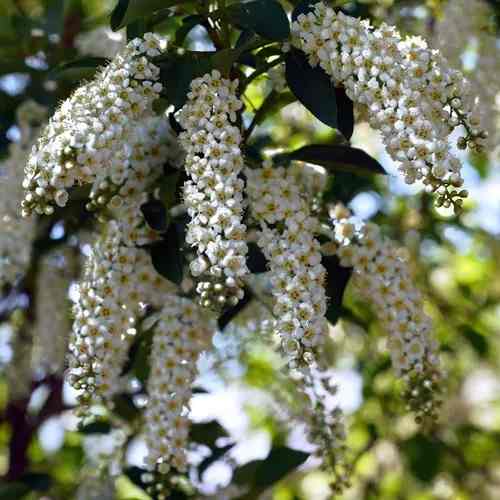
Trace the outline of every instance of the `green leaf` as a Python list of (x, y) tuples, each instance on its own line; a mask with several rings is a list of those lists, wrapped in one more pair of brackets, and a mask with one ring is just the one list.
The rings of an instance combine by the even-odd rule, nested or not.
[(46, 8), (45, 21), (45, 28), (49, 34), (61, 34), (63, 30), (64, 26), (64, 16), (66, 0), (45, 0)]
[(338, 123), (336, 97), (335, 89), (329, 76), (319, 67), (312, 67), (309, 63), (305, 55), (300, 51), (293, 49), (286, 54), (285, 59), (286, 66), (285, 73), (286, 78), (289, 88), (301, 103), (317, 118), (325, 124), (333, 128), (338, 128)]
[(126, 28), (126, 35), (127, 41), (133, 40), (133, 39), (142, 37), (148, 29), (145, 20), (140, 18), (128, 24)]
[(163, 9), (180, 4), (187, 0), (119, 0), (111, 14), (110, 25), (112, 30), (116, 31), (136, 20), (140, 18), (144, 18), (153, 14)]
[(131, 371), (134, 376), (144, 384), (148, 379), (150, 371), (150, 363), (149, 363), (153, 338), (153, 330), (142, 333), (140, 337), (132, 347), (129, 354), (131, 365)]
[(275, 162), (279, 164), (287, 163), (292, 160), (298, 160), (322, 166), (330, 172), (347, 172), (357, 174), (387, 174), (379, 162), (362, 150), (348, 146), (338, 145), (308, 145), (289, 153), (278, 154), (274, 158)]
[(152, 199), (141, 205), (140, 208), (146, 222), (153, 230), (160, 231), (164, 231), (167, 229), (168, 219), (168, 215), (165, 206), (162, 202), (158, 200)]
[(31, 489), (25, 484), (18, 482), (8, 483), (0, 484), (0, 500), (12, 500), (17, 498), (21, 498), (30, 493)]
[(165, 89), (165, 93), (170, 103), (174, 105), (175, 109), (179, 109), (185, 104), (192, 80), (209, 72), (213, 69), (213, 62), (211, 58), (213, 53), (208, 52), (205, 54), (196, 54), (188, 53), (184, 55), (173, 56), (169, 59), (158, 64), (161, 70), (160, 79)]
[(225, 11), (229, 22), (244, 30), (251, 30), (265, 38), (272, 40), (284, 40), (290, 36), (290, 28), (288, 19), (286, 13), (281, 5), (275, 0), (256, 0), (244, 3), (236, 3), (229, 5)]
[(83, 57), (68, 62), (62, 63), (52, 69), (50, 75), (54, 78), (60, 77), (64, 73), (71, 71), (77, 70), (79, 72), (87, 74), (91, 76), (100, 68), (108, 64), (109, 60), (105, 58), (99, 57)]
[(50, 487), (52, 483), (52, 479), (51, 476), (45, 473), (32, 472), (28, 472), (19, 479), (25, 484), (33, 491), (47, 491)]
[(216, 420), (207, 422), (195, 423), (191, 425), (189, 436), (191, 441), (201, 444), (203, 444), (211, 448), (216, 448), (215, 442), (220, 438), (229, 436), (226, 431)]
[(233, 477), (234, 481), (239, 484), (253, 484), (252, 490), (242, 498), (249, 499), (256, 498), (269, 487), (282, 479), (288, 474), (305, 462), (310, 455), (304, 452), (286, 447), (277, 447), (272, 449), (270, 453), (266, 459), (252, 461), (235, 470)]
[(223, 314), (218, 318), (218, 327), (222, 332), (226, 326), (250, 303), (252, 299), (252, 295), (250, 291), (246, 288), (244, 296), (236, 305), (229, 308), (225, 310)]
[(218, 448), (213, 449), (211, 455), (210, 455), (201, 461), (197, 468), (198, 477), (201, 478), (208, 467), (209, 467), (215, 462), (224, 456), (228, 451), (234, 447), (235, 443), (232, 443), (225, 446)]
[(318, 3), (316, 0), (303, 0), (299, 2), (298, 2), (292, 12), (292, 21), (296, 21), (300, 14), (307, 14), (310, 12), (314, 11), (314, 5)]
[(185, 39), (189, 33), (194, 27), (198, 25), (202, 25), (206, 20), (205, 16), (197, 15), (191, 15), (183, 18), (181, 27), (178, 28), (175, 35), (175, 45), (180, 46), (183, 44)]
[(163, 240), (155, 243), (151, 246), (150, 250), (153, 266), (158, 273), (167, 279), (179, 285), (182, 281), (183, 277), (183, 259), (181, 249), (181, 241), (178, 229), (175, 224), (170, 224)]
[(329, 298), (327, 310), (325, 316), (332, 325), (336, 324), (341, 314), (341, 310), (344, 292), (352, 273), (352, 268), (348, 268), (341, 266), (337, 255), (331, 256), (323, 256), (322, 263), (326, 270), (327, 274), (325, 289), (327, 297)]
[(484, 357), (488, 354), (489, 350), (489, 345), (485, 337), (472, 328), (467, 326), (463, 329), (462, 333), (472, 347), (480, 357)]
[(353, 101), (347, 96), (344, 87), (336, 87), (335, 90), (336, 98), (336, 102), (338, 110), (338, 128), (348, 142), (352, 136), (354, 128), (354, 110)]
[(436, 440), (418, 433), (417, 435), (407, 440), (401, 444), (402, 450), (409, 464), (411, 470), (418, 479), (428, 484), (433, 480), (440, 471), (444, 448), (442, 444)]
[(85, 434), (108, 434), (111, 430), (111, 426), (109, 422), (103, 420), (99, 420), (85, 425), (78, 429), (79, 432)]
[(141, 416), (141, 412), (134, 404), (132, 399), (130, 395), (125, 394), (121, 394), (114, 397), (113, 400), (114, 405), (113, 408), (113, 412), (121, 418), (125, 420), (130, 422), (137, 419)]

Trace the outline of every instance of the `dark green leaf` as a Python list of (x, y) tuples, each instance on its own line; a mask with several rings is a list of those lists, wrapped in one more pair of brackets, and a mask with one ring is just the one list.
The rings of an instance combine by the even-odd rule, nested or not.
[(247, 265), (249, 269), (252, 274), (256, 274), (266, 272), (267, 268), (267, 261), (263, 253), (257, 244), (251, 241), (248, 245), (247, 261)]
[(79, 432), (85, 434), (108, 434), (111, 430), (111, 425), (106, 421), (96, 421), (85, 425), (78, 429)]
[(131, 359), (131, 371), (134, 376), (144, 384), (148, 379), (150, 371), (150, 364), (149, 362), (152, 344), (152, 331), (142, 333), (140, 340), (139, 338), (133, 349), (131, 349), (130, 357)]
[(30, 472), (23, 475), (20, 479), (23, 483), (27, 485), (32, 491), (46, 491), (51, 487), (52, 479), (50, 475), (43, 473), (34, 472)]
[(183, 3), (186, 0), (119, 0), (111, 14), (110, 25), (113, 31), (116, 31), (131, 23), (139, 18), (147, 17), (163, 9)]
[(362, 150), (348, 146), (338, 145), (308, 145), (289, 153), (280, 154), (274, 157), (276, 163), (286, 163), (292, 160), (297, 160), (315, 164), (322, 166), (330, 172), (346, 172), (358, 174), (387, 174), (379, 162)]
[(144, 19), (137, 19), (127, 25), (126, 29), (126, 33), (127, 41), (133, 40), (133, 39), (142, 37), (146, 33), (148, 29), (146, 23)]
[(169, 113), (168, 118), (170, 125), (172, 129), (175, 133), (177, 135), (184, 131), (184, 130), (180, 124), (176, 119), (174, 113), (170, 112), (172, 113)]
[(341, 309), (344, 292), (352, 273), (352, 269), (350, 268), (342, 267), (337, 256), (333, 255), (334, 256), (323, 256), (322, 263), (326, 270), (327, 274), (325, 289), (328, 299), (329, 297), (327, 311), (325, 316), (332, 325), (335, 325), (339, 318), (341, 313)]
[(296, 21), (299, 15), (303, 14), (307, 14), (312, 11), (314, 10), (314, 5), (316, 5), (318, 1), (314, 0), (301, 0), (296, 6), (293, 10), (292, 13), (292, 21)]
[(135, 420), (141, 416), (140, 410), (135, 406), (131, 397), (125, 394), (120, 394), (122, 395), (115, 396), (113, 400), (114, 405), (113, 412), (121, 418), (129, 422)]
[(93, 74), (99, 68), (108, 64), (109, 60), (104, 58), (98, 57), (85, 57), (83, 58), (75, 59), (75, 60), (63, 63), (54, 68), (51, 72), (52, 77), (57, 77), (61, 75), (61, 74), (70, 70), (83, 70), (87, 73)]
[(31, 489), (25, 484), (18, 482), (8, 483), (0, 484), (0, 500), (11, 500), (21, 498), (30, 493)]
[(167, 230), (167, 224), (168, 220), (167, 215), (167, 211), (164, 205), (161, 201), (153, 199), (141, 205), (140, 209), (142, 213), (147, 224), (153, 229), (161, 232)]
[(256, 0), (244, 3), (235, 3), (228, 6), (226, 10), (228, 21), (240, 28), (253, 31), (265, 38), (273, 40), (282, 40), (288, 38), (290, 34), (290, 27), (286, 13), (281, 5), (275, 0)]
[(64, 0), (45, 0), (46, 5), (45, 26), (46, 29), (49, 34), (61, 34), (63, 30), (65, 5), (66, 1)]
[(277, 447), (272, 449), (267, 458), (263, 460), (257, 460), (250, 462), (235, 470), (233, 478), (236, 483), (241, 484), (253, 484), (253, 487), (249, 494), (245, 495), (245, 499), (257, 498), (261, 493), (269, 487), (282, 479), (288, 474), (305, 462), (310, 455), (304, 452), (286, 447)]
[(165, 92), (170, 103), (174, 105), (177, 110), (185, 104), (192, 80), (205, 74), (211, 71), (213, 67), (213, 62), (211, 58), (212, 53), (208, 52), (205, 54), (200, 54), (194, 55), (189, 53), (181, 56), (172, 56), (169, 60), (159, 63), (161, 71), (160, 79), (165, 88)]
[(206, 17), (199, 15), (191, 15), (186, 17), (182, 20), (182, 24), (180, 28), (177, 29), (175, 36), (175, 44), (178, 46), (182, 46), (186, 37), (193, 28), (198, 25), (203, 25), (204, 22), (206, 22)]
[(314, 116), (327, 125), (333, 128), (338, 128), (336, 97), (335, 89), (329, 76), (319, 67), (312, 67), (309, 63), (305, 55), (300, 51), (293, 49), (287, 53), (285, 58), (286, 66), (285, 74), (288, 85), (290, 89), (297, 98)]
[(225, 327), (249, 304), (252, 299), (252, 295), (250, 291), (246, 288), (244, 296), (236, 305), (229, 308), (224, 311), (222, 315), (218, 319), (218, 326), (220, 330), (224, 330)]
[(216, 421), (214, 420), (208, 422), (194, 423), (191, 425), (190, 432), (190, 440), (200, 444), (203, 444), (211, 448), (215, 448), (215, 444), (218, 439), (223, 437), (227, 437), (228, 435), (224, 428)]
[(212, 449), (212, 453), (201, 462), (197, 467), (198, 477), (201, 478), (206, 469), (212, 465), (215, 462), (224, 456), (228, 451), (234, 447), (235, 443), (234, 443), (218, 448)]
[(438, 441), (421, 434), (418, 434), (402, 443), (402, 450), (415, 477), (427, 484), (433, 480), (440, 470), (441, 463), (444, 449), (442, 444)]
[(479, 356), (484, 357), (488, 354), (489, 348), (488, 342), (485, 337), (470, 327), (465, 327), (462, 332), (464, 336)]
[(181, 240), (176, 224), (170, 224), (163, 241), (156, 242), (152, 245), (150, 250), (153, 266), (158, 273), (169, 280), (179, 285), (183, 278), (183, 262), (181, 250)]
[(338, 128), (345, 138), (349, 141), (352, 136), (354, 128), (354, 112), (352, 100), (347, 96), (344, 87), (336, 87), (335, 90), (336, 98), (336, 102), (338, 110)]

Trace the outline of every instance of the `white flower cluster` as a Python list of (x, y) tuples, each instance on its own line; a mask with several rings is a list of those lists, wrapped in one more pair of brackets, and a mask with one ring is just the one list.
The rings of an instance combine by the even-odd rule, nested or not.
[(124, 47), (126, 43), (126, 34), (124, 29), (117, 32), (112, 31), (108, 26), (100, 26), (90, 31), (80, 33), (75, 37), (74, 44), (80, 54), (85, 55), (100, 57), (111, 59), (115, 57)]
[(212, 334), (211, 324), (202, 314), (200, 309), (191, 301), (175, 295), (170, 295), (165, 298), (161, 311), (151, 316), (146, 320), (149, 325), (154, 325), (153, 330), (154, 334), (151, 352), (151, 370), (147, 385), (149, 400), (144, 414), (146, 441), (149, 450), (145, 465), (151, 470), (158, 468), (159, 473), (166, 474), (172, 465), (179, 472), (186, 472), (187, 458), (186, 454), (189, 430), (189, 402), (191, 398), (191, 387), (197, 373), (197, 362), (200, 352), (210, 346)]
[(151, 113), (152, 104), (163, 88), (158, 81), (160, 69), (151, 62), (151, 58), (160, 54), (166, 47), (166, 41), (154, 34), (146, 33), (143, 39), (134, 39), (90, 82), (78, 88), (70, 98), (64, 102), (52, 117), (37, 144), (33, 149), (25, 170), (24, 188), (26, 192), (22, 203), (23, 215), (27, 216), (34, 212), (41, 214), (53, 214), (55, 204), (62, 207), (66, 205), (69, 196), (68, 190), (75, 185), (92, 184), (94, 191), (99, 192), (103, 181), (107, 186), (108, 180), (119, 188), (124, 181), (131, 156), (130, 141), (135, 129), (136, 123)]
[(135, 326), (138, 318), (142, 316), (148, 303), (161, 303), (163, 296), (171, 290), (170, 284), (158, 275), (152, 266), (150, 258), (146, 251), (129, 244), (139, 241), (147, 242), (146, 235), (133, 235), (135, 221), (139, 221), (139, 217), (131, 213), (129, 219), (125, 218), (119, 222), (114, 220), (108, 223), (105, 228), (105, 233), (93, 246), (86, 265), (83, 279), (78, 286), (78, 298), (73, 308), (74, 320), (72, 336), (70, 340), (70, 365), (69, 380), (74, 387), (82, 392), (80, 399), (83, 404), (90, 402), (95, 395), (107, 402), (124, 387), (120, 376), (130, 343), (136, 332)]
[(180, 140), (186, 152), (185, 168), (190, 178), (184, 186), (184, 198), (191, 220), (188, 226), (186, 242), (197, 249), (197, 256), (190, 265), (192, 275), (199, 279), (197, 289), (203, 306), (221, 308), (226, 304), (235, 305), (243, 296), (242, 279), (248, 272), (246, 261), (247, 246), (245, 242), (246, 225), (242, 224), (244, 182), (239, 176), (243, 166), (243, 158), (240, 148), (241, 136), (238, 127), (233, 124), (242, 105), (235, 93), (239, 82), (223, 79), (218, 71), (214, 71), (192, 81), (187, 104), (180, 111), (180, 122), (186, 131), (180, 134)]
[(0, 288), (6, 284), (12, 283), (25, 272), (30, 260), (32, 243), (36, 234), (34, 220), (26, 220), (21, 217), (19, 206), (23, 198), (22, 180), (24, 175), (23, 166), (26, 162), (30, 150), (39, 132), (41, 124), (46, 120), (47, 114), (46, 108), (29, 99), (19, 106), (17, 113), (17, 122), (20, 132), (20, 141), (9, 145), (9, 156), (0, 165)]
[(262, 169), (246, 170), (248, 195), (252, 214), (261, 226), (258, 243), (269, 263), (271, 274), (272, 291), (275, 301), (273, 312), (276, 318), (276, 330), (282, 340), (284, 350), (293, 360), (305, 359), (304, 354), (320, 346), (326, 334), (328, 326), (325, 316), (327, 301), (324, 287), (325, 270), (321, 262), (320, 245), (313, 235), (318, 227), (318, 219), (311, 215), (309, 207), (295, 179), (282, 167), (273, 168), (271, 162), (266, 161)]
[(69, 290), (70, 285), (77, 276), (78, 268), (78, 255), (75, 254), (76, 250), (68, 248), (66, 252), (57, 250), (43, 256), (40, 262), (37, 277), (35, 296), (35, 321), (33, 329), (33, 369), (44, 374), (51, 373), (62, 374), (68, 345), (68, 335), (71, 329)]
[(487, 146), (490, 151), (496, 149), (497, 155), (500, 151), (500, 80), (491, 76), (500, 74), (500, 47), (495, 33), (494, 16), (491, 5), (483, 0), (454, 0), (446, 3), (442, 14), (433, 26), (433, 42), (450, 64), (464, 72), (472, 87), (479, 98), (476, 107), (479, 112), (482, 124), (489, 134)]
[(420, 292), (416, 287), (404, 252), (389, 239), (382, 236), (379, 227), (372, 223), (367, 223), (357, 227), (348, 209), (339, 204), (331, 212), (334, 228), (334, 240), (338, 245), (336, 252), (342, 266), (353, 268), (356, 290), (372, 304), (379, 320), (389, 335), (388, 345), (393, 364), (399, 377), (407, 381), (409, 404), (419, 420), (431, 420), (437, 416), (436, 411), (440, 403), (436, 398), (439, 391), (440, 373), (437, 342), (431, 338), (432, 321), (423, 311), (423, 300)]
[(448, 138), (454, 129), (461, 126), (465, 129), (465, 135), (458, 140), (458, 148), (479, 147), (487, 134), (478, 128), (479, 121), (472, 111), (474, 104), (469, 88), (460, 72), (450, 69), (438, 51), (429, 49), (422, 39), (403, 39), (395, 29), (384, 24), (375, 29), (367, 22), (336, 11), (319, 2), (311, 13), (300, 15), (293, 25), (295, 44), (306, 53), (311, 64), (323, 68), (335, 84), (344, 86), (347, 94), (353, 101), (367, 107), (370, 126), (380, 131), (388, 153), (397, 162), (406, 182), (410, 184), (420, 179), (431, 190), (438, 192), (437, 204), (447, 207), (452, 205), (458, 213), (467, 194), (465, 190), (457, 191), (463, 184), (460, 161), (451, 154)]

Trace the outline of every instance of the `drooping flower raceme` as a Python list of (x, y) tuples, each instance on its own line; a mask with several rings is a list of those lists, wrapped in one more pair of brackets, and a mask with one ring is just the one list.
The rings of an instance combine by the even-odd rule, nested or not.
[(187, 243), (196, 248), (197, 256), (190, 265), (192, 274), (198, 279), (197, 289), (200, 295), (202, 305), (209, 307), (222, 307), (227, 303), (234, 306), (243, 295), (242, 279), (248, 272), (245, 257), (247, 250), (245, 239), (246, 226), (242, 223), (244, 181), (239, 176), (243, 166), (243, 160), (240, 148), (241, 137), (239, 129), (233, 124), (242, 105), (236, 94), (238, 80), (231, 81), (221, 78), (220, 72), (215, 71), (193, 81), (187, 102), (180, 112), (180, 122), (185, 130), (180, 136), (180, 141), (186, 152), (185, 168), (190, 178), (184, 186), (184, 198), (190, 217), (186, 239)]
[(70, 383), (81, 392), (80, 402), (87, 403), (95, 397), (109, 403), (113, 395), (123, 389), (121, 374), (131, 341), (135, 337), (137, 320), (142, 316), (150, 300), (161, 302), (165, 293), (173, 290), (167, 281), (157, 274), (146, 251), (126, 244), (130, 237), (127, 220), (120, 222), (113, 220), (105, 226), (104, 235), (98, 239), (92, 248), (86, 264), (84, 276), (78, 287), (78, 298), (73, 308), (74, 320), (72, 336), (70, 342)]
[(379, 227), (372, 223), (362, 224), (359, 228), (352, 219), (350, 212), (340, 204), (332, 212), (334, 227), (334, 239), (337, 244), (336, 252), (342, 266), (353, 268), (353, 276), (356, 290), (372, 304), (379, 319), (389, 336), (388, 347), (397, 375), (406, 381), (406, 395), (409, 404), (419, 420), (429, 422), (436, 418), (439, 406), (440, 372), (436, 341), (431, 338), (432, 322), (423, 309), (423, 300), (420, 292), (415, 286), (405, 254), (390, 239), (382, 237)]
[(266, 162), (262, 169), (246, 170), (248, 195), (252, 214), (261, 226), (258, 243), (269, 263), (271, 275), (272, 292), (275, 299), (273, 312), (276, 318), (276, 330), (282, 339), (284, 351), (296, 359), (301, 359), (306, 352), (320, 347), (328, 326), (325, 317), (327, 299), (324, 290), (325, 270), (321, 262), (319, 244), (313, 235), (318, 227), (318, 220), (311, 214), (307, 203), (293, 177), (282, 167), (273, 168), (270, 162)]
[(32, 243), (36, 236), (34, 220), (22, 219), (20, 211), (20, 204), (23, 198), (22, 180), (24, 175), (23, 166), (26, 162), (30, 150), (39, 133), (40, 127), (46, 119), (47, 111), (45, 107), (38, 105), (35, 101), (28, 100), (19, 106), (17, 113), (17, 122), (20, 132), (20, 140), (9, 145), (9, 155), (0, 165), (0, 288), (4, 285), (13, 282), (24, 273), (30, 261)]
[(62, 374), (68, 343), (68, 335), (71, 329), (69, 290), (70, 285), (77, 276), (79, 257), (74, 249), (69, 248), (64, 251), (56, 250), (42, 257), (39, 267), (37, 278), (35, 301), (35, 321), (33, 329), (33, 369), (45, 374), (52, 373)]
[[(475, 105), (480, 115), (482, 125), (488, 131), (487, 148), (492, 151), (496, 150), (497, 158), (500, 151), (500, 135), (499, 131), (500, 119), (500, 80), (491, 76), (500, 74), (500, 48), (494, 26), (494, 14), (492, 6), (486, 0), (455, 0), (446, 3), (442, 14), (433, 26), (433, 43), (452, 66), (463, 71), (478, 97), (478, 101)], [(466, 53), (472, 53), (475, 57), (464, 57)]]
[(134, 39), (90, 82), (78, 88), (70, 98), (63, 103), (53, 116), (33, 150), (27, 164), (23, 183), (26, 193), (22, 204), (24, 216), (34, 212), (52, 214), (55, 205), (65, 206), (68, 200), (68, 189), (76, 185), (91, 184), (95, 193), (109, 188), (108, 180), (120, 187), (126, 175), (131, 153), (129, 142), (136, 125), (144, 116), (151, 114), (151, 106), (163, 87), (158, 81), (159, 69), (150, 60), (166, 48), (166, 41), (154, 34), (148, 33), (141, 39)]
[(191, 387), (197, 372), (197, 360), (200, 352), (210, 346), (212, 334), (211, 324), (203, 315), (199, 307), (187, 299), (174, 295), (167, 295), (161, 310), (144, 321), (153, 326), (154, 333), (151, 354), (151, 370), (147, 385), (149, 400), (144, 414), (146, 441), (149, 451), (146, 461), (147, 467), (152, 470), (156, 468), (162, 473), (166, 473), (171, 465), (181, 472), (186, 470), (187, 459), (186, 455), (189, 429), (188, 407), (191, 396)]
[(422, 39), (402, 39), (394, 28), (384, 25), (375, 30), (368, 22), (339, 13), (319, 2), (311, 13), (300, 15), (293, 25), (296, 46), (305, 52), (311, 64), (321, 66), (336, 85), (343, 85), (348, 96), (355, 102), (367, 107), (370, 126), (380, 131), (388, 153), (397, 162), (406, 182), (410, 184), (420, 180), (431, 189), (438, 192), (438, 205), (452, 206), (459, 211), (467, 191), (457, 191), (463, 184), (460, 161), (450, 153), (448, 137), (455, 128), (461, 126), (465, 129), (465, 135), (458, 140), (458, 148), (479, 147), (487, 134), (478, 129), (478, 120), (472, 111), (474, 103), (467, 85), (461, 73), (450, 69), (438, 52), (429, 49)]

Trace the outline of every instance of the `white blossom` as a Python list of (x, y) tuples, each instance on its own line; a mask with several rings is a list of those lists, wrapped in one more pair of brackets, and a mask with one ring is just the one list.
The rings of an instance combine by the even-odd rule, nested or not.
[(147, 321), (154, 320), (151, 354), (151, 370), (147, 385), (149, 399), (144, 415), (144, 429), (148, 451), (146, 466), (152, 470), (158, 467), (160, 472), (165, 473), (171, 465), (180, 472), (185, 471), (187, 464), (187, 449), (190, 424), (188, 415), (192, 384), (197, 373), (196, 363), (200, 352), (211, 345), (212, 325), (201, 313), (200, 308), (187, 299), (174, 295), (167, 295), (164, 300), (162, 309)]
[(415, 285), (406, 254), (389, 239), (383, 237), (379, 227), (372, 223), (355, 224), (348, 211), (342, 206), (337, 206), (331, 213), (334, 226), (333, 238), (337, 244), (336, 253), (343, 267), (353, 267), (355, 291), (372, 304), (377, 316), (389, 336), (387, 344), (397, 376), (406, 380), (408, 390), (407, 395), (410, 405), (420, 419), (434, 418), (438, 401), (434, 399), (439, 388), (440, 374), (437, 342), (431, 337), (432, 321), (424, 312), (422, 295)]
[(247, 191), (250, 203), (251, 212), (260, 225), (258, 244), (268, 260), (271, 274), (272, 293), (275, 299), (273, 312), (276, 318), (275, 328), (281, 338), (284, 352), (292, 359), (299, 359), (307, 350), (319, 348), (326, 334), (328, 325), (325, 316), (327, 300), (324, 287), (325, 270), (321, 263), (319, 244), (314, 235), (319, 221), (313, 216), (296, 180), (282, 167), (274, 167), (267, 161), (261, 169), (246, 169)]
[(184, 185), (184, 199), (191, 219), (188, 226), (186, 242), (197, 249), (197, 257), (191, 262), (191, 272), (198, 280), (198, 290), (203, 306), (221, 307), (228, 303), (233, 306), (243, 296), (242, 279), (248, 272), (245, 259), (247, 248), (245, 240), (246, 226), (242, 223), (244, 182), (239, 176), (244, 163), (240, 147), (241, 137), (239, 129), (233, 124), (236, 120), (236, 113), (243, 105), (236, 95), (238, 81), (223, 79), (219, 72), (214, 71), (192, 81), (187, 104), (180, 111), (180, 122), (186, 131), (179, 136), (186, 153), (185, 168), (190, 178)]
[(420, 179), (431, 190), (438, 192), (437, 205), (452, 206), (459, 212), (467, 191), (456, 191), (463, 183), (460, 161), (451, 153), (448, 137), (455, 128), (462, 127), (466, 134), (458, 140), (458, 146), (480, 148), (486, 134), (478, 128), (477, 116), (473, 112), (474, 104), (469, 87), (460, 72), (450, 69), (438, 51), (430, 50), (422, 39), (410, 38), (403, 40), (395, 29), (384, 24), (375, 29), (366, 21), (345, 15), (319, 2), (311, 13), (300, 15), (293, 25), (295, 44), (307, 54), (310, 64), (322, 67), (336, 85), (343, 85), (349, 98), (366, 108), (370, 125), (380, 131), (388, 153), (397, 162), (406, 182), (411, 184)]
[(52, 117), (31, 154), (26, 166), (23, 184), (25, 195), (22, 205), (24, 215), (53, 213), (55, 204), (63, 207), (67, 202), (69, 188), (90, 183), (98, 204), (101, 191), (112, 191), (121, 187), (127, 176), (127, 172), (134, 150), (130, 145), (136, 131), (136, 124), (151, 113), (152, 104), (162, 90), (162, 86), (158, 81), (160, 69), (151, 62), (150, 56), (166, 49), (166, 41), (156, 35), (146, 34), (143, 39), (134, 39), (116, 56), (110, 64), (102, 69), (92, 81), (81, 86), (60, 107)]

